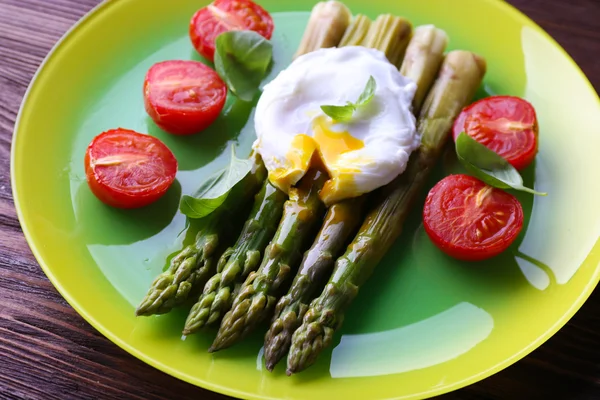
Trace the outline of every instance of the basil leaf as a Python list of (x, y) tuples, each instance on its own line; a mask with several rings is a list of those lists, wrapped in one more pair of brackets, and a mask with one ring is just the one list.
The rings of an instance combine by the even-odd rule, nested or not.
[(376, 87), (376, 82), (372, 75), (370, 76), (365, 87), (363, 91), (359, 97), (355, 105), (357, 107), (363, 106), (369, 103), (373, 98), (375, 93)]
[(241, 100), (247, 102), (252, 101), (267, 71), (272, 59), (272, 44), (258, 33), (248, 30), (225, 31), (216, 37), (214, 63), (217, 72), (234, 95)]
[(526, 192), (537, 195), (547, 196), (547, 193), (538, 192), (530, 188), (524, 187), (521, 175), (508, 161), (498, 154), (477, 141), (462, 131), (456, 141), (456, 153), (459, 160), (467, 170), (480, 180), (491, 186), (502, 189), (513, 189)]
[(321, 110), (327, 115), (335, 121), (340, 122), (346, 122), (352, 119), (354, 112), (360, 107), (367, 105), (374, 98), (376, 87), (376, 82), (372, 75), (370, 76), (365, 86), (356, 103), (348, 102), (345, 106), (327, 105), (321, 106)]
[(232, 152), (230, 164), (225, 169), (218, 171), (206, 180), (193, 196), (184, 195), (180, 202), (180, 211), (189, 218), (197, 219), (205, 217), (220, 207), (227, 198), (233, 187), (246, 177), (251, 170), (252, 166), (251, 160), (247, 159), (240, 159), (235, 156), (234, 148), (232, 145)]
[(354, 112), (354, 108), (351, 104), (346, 106), (321, 106), (322, 111), (331, 118), (336, 121), (342, 122), (347, 121), (351, 119)]
[(208, 197), (204, 197), (204, 193), (196, 194), (192, 196), (186, 195), (182, 196), (179, 208), (181, 212), (189, 218), (198, 219), (210, 214), (222, 204), (226, 199), (228, 193), (226, 192), (211, 197), (210, 190), (216, 187), (218, 182), (222, 179), (225, 171), (223, 170), (208, 178), (208, 179), (199, 190), (201, 192), (208, 192)]

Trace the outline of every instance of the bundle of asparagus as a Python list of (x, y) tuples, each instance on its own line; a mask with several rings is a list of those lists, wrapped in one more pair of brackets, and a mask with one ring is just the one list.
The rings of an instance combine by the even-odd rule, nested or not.
[(486, 70), (485, 60), (468, 51), (453, 51), (446, 56), (434, 86), (428, 94), (418, 120), (417, 130), (423, 135), (420, 147), (411, 157), (406, 171), (385, 187), (377, 204), (368, 214), (357, 235), (343, 256), (336, 261), (332, 276), (320, 296), (312, 302), (305, 315), (301, 326), (294, 332), (288, 358), (287, 374), (292, 374), (303, 370), (314, 363), (321, 351), (330, 344), (334, 333), (341, 326), (345, 311), (356, 296), (360, 287), (365, 283), (382, 257), (401, 233), (403, 223), (416, 197), (422, 190), (428, 175), (447, 139), (453, 122), (460, 111), (473, 97), (482, 80)]
[[(292, 199), (284, 205), (287, 196), (273, 186), (266, 180), (254, 203), (253, 209), (235, 245), (226, 251), (219, 261), (216, 274), (206, 282), (203, 292), (190, 311), (183, 332), (185, 336), (196, 332), (203, 327), (218, 322), (231, 307), (235, 298), (233, 294), (235, 287), (239, 285), (257, 269), (262, 255), (273, 236), (284, 209), (294, 208), (303, 198), (302, 194), (296, 199)], [(351, 19), (351, 14), (347, 7), (340, 2), (331, 1), (319, 3), (315, 6), (309, 20), (307, 29), (295, 57), (320, 48), (337, 46)], [(281, 221), (280, 228), (286, 224), (293, 224), (294, 214), (287, 213)]]
[[(319, 270), (325, 276), (334, 259), (331, 255), (328, 263), (326, 257), (321, 257), (320, 269), (310, 264), (315, 256), (311, 255), (320, 252), (338, 255), (342, 247), (347, 244), (346, 240), (360, 220), (361, 208), (366, 199), (346, 201), (333, 208), (326, 219), (329, 223), (324, 225), (318, 237), (322, 237), (332, 231), (347, 235), (328, 240), (323, 243), (316, 242), (301, 268), (301, 272), (295, 280), (290, 291), (281, 301), (290, 303), (287, 309), (282, 305), (278, 306), (278, 312), (286, 311), (288, 322), (285, 338), (281, 336), (273, 340), (282, 341), (281, 346), (268, 345), (268, 357), (274, 361), (266, 363), (271, 369), (277, 361), (287, 350), (292, 330), (299, 323), (292, 323), (292, 318), (299, 322), (298, 313), (290, 310), (302, 308), (303, 303), (308, 303), (314, 293), (314, 286), (318, 284)], [(258, 272), (249, 276), (235, 300), (232, 309), (224, 318), (210, 351), (216, 351), (230, 346), (245, 336), (270, 315), (276, 301), (274, 294), (281, 284), (280, 279), (274, 279), (281, 271), (280, 266), (266, 253), (265, 258)], [(385, 15), (376, 20), (369, 28), (362, 17), (355, 18), (350, 26), (356, 36), (361, 36), (360, 30), (369, 29), (365, 36), (368, 45), (385, 53), (389, 60), (397, 62), (407, 48), (412, 30), (410, 23), (406, 19)], [(275, 244), (289, 240), (297, 246), (301, 245), (303, 241), (292, 239), (308, 230), (284, 230), (277, 233), (274, 240)], [(318, 198), (318, 193), (326, 179), (305, 188), (301, 184), (297, 190), (314, 190), (314, 204), (322, 205)], [(334, 227), (335, 217), (352, 215), (359, 216), (354, 222), (351, 218), (347, 224), (342, 223)], [(300, 257), (291, 257), (286, 260), (285, 271), (290, 267), (295, 268)], [(322, 26), (310, 27), (310, 23), (305, 37), (311, 37), (311, 29), (326, 29)], [(276, 318), (274, 324), (283, 326), (283, 322)], [(283, 333), (276, 325), (273, 330)], [(313, 12), (319, 12), (318, 4)], [(317, 35), (322, 38), (329, 35)], [(343, 11), (340, 18), (344, 19)], [(285, 213), (282, 223), (286, 220)], [(319, 20), (313, 17), (309, 20)], [(276, 334), (271, 331), (268, 335)], [(309, 48), (316, 49), (315, 45)], [(307, 273), (314, 277), (309, 278)]]
[(302, 255), (302, 250), (307, 242), (314, 233), (314, 229), (321, 218), (325, 207), (318, 195), (328, 178), (327, 174), (312, 167), (300, 181), (297, 186), (290, 189), (289, 199), (285, 204), (283, 215), (275, 236), (268, 247), (258, 271), (251, 273), (243, 284), (234, 300), (232, 308), (224, 317), (216, 337), (209, 351), (213, 352), (230, 346), (247, 335), (260, 322), (270, 315), (280, 287), (288, 278), (297, 265)]
[[(364, 207), (367, 202), (367, 195), (335, 204), (330, 208), (324, 224), (312, 247), (306, 254), (298, 273), (288, 293), (279, 300), (272, 323), (265, 337), (265, 357), (267, 369), (271, 370), (288, 352), (293, 334), (299, 326), (308, 308), (308, 304), (314, 297), (316, 291), (324, 285), (323, 279), (327, 279), (333, 267), (335, 261), (362, 220)], [(405, 75), (418, 82), (420, 90), (427, 92), (431, 88), (442, 59), (447, 42), (447, 38), (444, 32), (432, 26), (417, 27), (414, 35), (408, 44), (408, 48), (402, 66)], [(357, 16), (349, 28), (356, 32), (358, 28), (352, 29), (354, 25), (365, 25), (362, 16)], [(406, 44), (400, 40), (397, 47), (406, 48)], [(413, 101), (413, 112), (417, 112), (418, 108)]]

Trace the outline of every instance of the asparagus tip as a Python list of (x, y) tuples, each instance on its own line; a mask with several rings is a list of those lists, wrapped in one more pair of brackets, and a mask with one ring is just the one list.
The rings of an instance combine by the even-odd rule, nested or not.
[[(278, 362), (280, 361), (287, 352), (289, 348), (289, 342), (287, 343), (277, 343), (280, 345), (275, 348), (271, 347), (265, 347), (265, 362), (267, 370), (273, 371)], [(273, 346), (273, 344), (269, 342), (268, 346)]]
[(278, 354), (273, 354), (267, 355), (265, 352), (265, 365), (267, 370), (271, 372), (272, 372), (277, 364), (281, 358)]
[(182, 331), (182, 335), (184, 336), (188, 336), (194, 333), (193, 331), (187, 328), (184, 328)]
[[(265, 337), (265, 349), (264, 353), (267, 369), (271, 372), (276, 365), (288, 352), (291, 342), (294, 330), (300, 325), (298, 319), (292, 317), (295, 317), (295, 313), (287, 313), (287, 321), (281, 317), (275, 319)], [(287, 328), (285, 322), (287, 322)]]
[(153, 302), (144, 301), (136, 308), (135, 313), (135, 317), (146, 316), (151, 316), (155, 314), (161, 314), (166, 312), (170, 310), (170, 308), (164, 307), (157, 307), (155, 303)]
[(210, 353), (214, 353), (221, 350), (225, 349), (229, 347), (235, 343), (228, 340), (220, 340), (218, 336), (207, 351)]
[(188, 335), (193, 334), (197, 332), (201, 329), (208, 324), (203, 314), (193, 313), (194, 309), (193, 308), (184, 325), (182, 332), (184, 335)]
[(209, 348), (209, 352), (212, 353), (229, 347), (236, 343), (240, 338), (240, 334), (232, 334), (229, 327), (226, 322), (222, 323), (222, 324), (218, 331), (217, 335), (212, 344)]
[(147, 307), (142, 307), (142, 305), (140, 305), (135, 311), (135, 316), (137, 317), (141, 316), (145, 316), (146, 308)]

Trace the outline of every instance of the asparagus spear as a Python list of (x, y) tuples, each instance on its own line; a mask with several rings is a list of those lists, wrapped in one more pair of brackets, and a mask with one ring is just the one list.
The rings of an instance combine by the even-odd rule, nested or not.
[[(313, 254), (307, 254), (293, 283), (287, 294), (279, 300), (271, 326), (265, 337), (265, 357), (267, 369), (272, 370), (276, 364), (289, 350), (293, 333), (300, 325), (313, 295), (321, 280), (330, 273), (338, 253), (342, 248), (337, 249), (333, 247), (328, 250), (327, 246), (344, 245), (350, 234), (354, 233), (354, 223), (358, 225), (366, 195), (357, 200), (346, 201), (335, 204), (330, 210), (321, 232), (310, 250)], [(421, 89), (426, 92), (430, 89), (440, 65), (446, 42), (440, 38), (434, 49), (427, 41), (433, 41), (439, 36), (446, 38), (442, 31), (437, 30), (431, 26), (417, 28), (414, 36), (411, 40), (403, 62), (404, 75), (416, 81)], [(336, 230), (342, 221), (349, 226), (347, 230)], [(330, 218), (334, 211), (339, 218)], [(419, 110), (413, 106), (413, 113)], [(398, 46), (404, 46), (401, 42)], [(385, 51), (385, 47), (379, 50)], [(428, 73), (433, 70), (433, 74)]]
[(397, 17), (387, 14), (379, 16), (370, 26), (367, 36), (361, 44), (366, 47), (379, 49), (380, 51), (384, 52), (389, 61), (396, 66), (400, 66), (412, 34), (412, 26), (409, 21), (401, 17)]
[(271, 371), (277, 363), (287, 352), (291, 343), (292, 334), (299, 327), (310, 302), (319, 288), (319, 284), (327, 280), (327, 275), (331, 272), (335, 260), (341, 253), (348, 242), (351, 234), (355, 234), (363, 216), (362, 211), (367, 195), (334, 204), (328, 210), (325, 221), (312, 246), (305, 254), (296, 276), (287, 294), (279, 299), (275, 309), (275, 314), (268, 332), (265, 337), (265, 356), (267, 369)]
[(194, 333), (204, 326), (219, 321), (220, 317), (231, 307), (232, 292), (236, 284), (241, 282), (250, 272), (258, 268), (262, 253), (273, 236), (282, 214), (283, 205), (287, 198), (286, 194), (272, 185), (267, 179), (256, 196), (252, 210), (235, 245), (227, 250), (221, 257), (217, 268), (218, 272), (208, 280), (201, 295), (190, 311), (183, 332), (184, 336)]
[(351, 20), (352, 16), (351, 12), (343, 3), (336, 1), (324, 1), (316, 4), (313, 8), (299, 47), (293, 58), (296, 58), (302, 55), (321, 48), (325, 48), (334, 47), (338, 45)]
[(136, 316), (146, 316), (166, 313), (176, 306), (186, 301), (195, 288), (201, 287), (214, 271), (219, 243), (227, 230), (227, 224), (222, 223), (233, 217), (247, 199), (254, 195), (259, 189), (262, 182), (266, 179), (267, 171), (259, 155), (253, 152), (250, 157), (254, 163), (250, 173), (234, 188), (225, 201), (217, 210), (205, 217), (204, 226), (198, 233), (193, 244), (186, 247), (176, 256), (172, 260), (168, 269), (156, 277), (145, 296), (136, 310)]
[(296, 187), (290, 190), (290, 198), (285, 204), (282, 218), (274, 237), (268, 246), (258, 271), (250, 273), (233, 302), (232, 309), (224, 316), (216, 338), (209, 351), (212, 352), (229, 347), (252, 331), (258, 323), (267, 318), (275, 303), (275, 296), (281, 286), (290, 276), (292, 271), (301, 259), (303, 247), (314, 232), (315, 225), (320, 219), (325, 208), (319, 197), (319, 192), (329, 176), (317, 169), (310, 169)]
[(416, 28), (413, 36), (406, 50), (406, 53), (400, 69), (401, 74), (413, 80), (417, 85), (417, 90), (413, 99), (413, 112), (418, 115), (426, 95), (429, 91), (430, 87), (433, 82), (443, 60), (444, 56), (443, 54), (448, 42), (448, 37), (444, 31), (431, 25), (424, 25)]
[(361, 14), (357, 14), (352, 21), (346, 30), (340, 42), (339, 47), (346, 46), (358, 46), (362, 44), (368, 33), (371, 24), (371, 20), (366, 16)]
[(453, 51), (446, 56), (436, 81), (425, 102), (419, 118), (417, 127), (422, 136), (421, 146), (411, 157), (407, 170), (381, 191), (381, 198), (375, 207), (368, 215), (355, 238), (342, 257), (337, 260), (332, 276), (320, 296), (312, 302), (304, 317), (302, 325), (294, 333), (288, 358), (287, 375), (300, 372), (314, 363), (321, 351), (331, 343), (334, 332), (341, 327), (345, 311), (357, 294), (360, 287), (369, 277), (380, 260), (401, 233), (403, 223), (413, 203), (425, 184), (428, 175), (446, 141), (453, 122), (460, 111), (472, 98), (481, 82), (486, 70), (485, 60), (474, 54), (464, 51)]

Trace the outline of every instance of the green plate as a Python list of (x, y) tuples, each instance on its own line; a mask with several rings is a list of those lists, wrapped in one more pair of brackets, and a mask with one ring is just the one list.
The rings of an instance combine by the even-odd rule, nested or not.
[[(535, 24), (503, 2), (494, 0), (346, 1), (352, 11), (373, 17), (386, 12), (408, 17), (414, 25), (433, 23), (449, 32), (451, 49), (463, 48), (479, 53), (487, 59), (489, 68), (481, 94), (509, 94), (526, 97), (537, 109), (540, 126), (540, 151), (535, 163), (524, 172), (526, 182), (549, 194), (546, 198), (520, 195), (526, 214), (526, 228), (510, 251), (491, 261), (467, 265), (444, 256), (431, 244), (421, 226), (418, 206), (399, 240), (358, 295), (332, 348), (309, 370), (289, 379), (280, 365), (273, 374), (266, 372), (261, 362), (262, 330), (232, 349), (211, 355), (206, 352), (214, 331), (180, 340), (186, 309), (153, 318), (134, 318), (134, 310), (153, 278), (164, 268), (165, 259), (189, 239), (177, 207), (180, 195), (192, 192), (206, 177), (228, 161), (227, 147), (234, 142), (240, 155), (248, 151), (253, 140), (251, 107), (229, 100), (225, 113), (209, 130), (192, 137), (173, 137), (156, 128), (143, 109), (142, 84), (146, 70), (155, 62), (168, 59), (200, 59), (189, 42), (187, 30), (190, 17), (206, 0), (121, 0), (102, 3), (66, 35), (44, 62), (26, 95), (15, 130), (12, 157), (12, 181), (18, 214), (28, 241), (43, 270), (67, 301), (100, 332), (130, 353), (165, 372), (206, 389), (246, 398), (329, 399), (356, 398), (420, 398), (444, 393), (483, 379), (522, 358), (549, 338), (578, 310), (599, 281), (600, 183), (597, 151), (600, 147), (600, 103), (595, 91), (568, 55)], [(89, 192), (83, 169), (84, 148), (99, 132), (119, 126), (158, 136), (172, 149), (181, 164), (176, 183), (162, 200), (146, 209), (125, 212), (104, 206)], [(298, 44), (314, 1), (288, 0), (262, 0), (275, 19), (275, 67), (270, 77), (287, 65)], [(441, 166), (436, 179), (452, 167)]]

